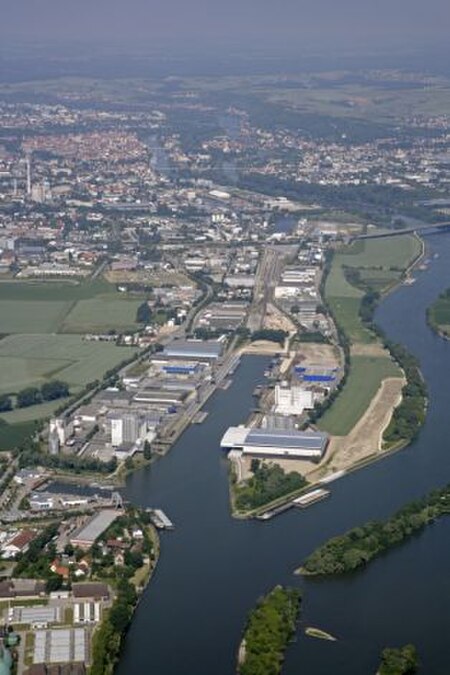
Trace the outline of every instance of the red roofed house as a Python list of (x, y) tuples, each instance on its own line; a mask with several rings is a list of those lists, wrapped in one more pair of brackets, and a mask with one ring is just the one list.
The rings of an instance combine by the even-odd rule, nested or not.
[(36, 530), (22, 530), (16, 535), (3, 547), (2, 552), (3, 557), (8, 558), (13, 557), (20, 553), (26, 552), (29, 547), (30, 543), (36, 538), (37, 534)]

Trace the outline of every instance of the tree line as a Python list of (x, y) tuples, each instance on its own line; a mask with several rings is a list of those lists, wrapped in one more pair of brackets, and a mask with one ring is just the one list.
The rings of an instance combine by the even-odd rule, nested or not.
[[(16, 394), (16, 408), (22, 408), (67, 397), (70, 395), (69, 385), (65, 382), (58, 380), (53, 380), (43, 384), (40, 388), (36, 387), (28, 387), (21, 390)], [(5, 394), (0, 397), (0, 412), (7, 412), (13, 410), (14, 406), (11, 395)]]

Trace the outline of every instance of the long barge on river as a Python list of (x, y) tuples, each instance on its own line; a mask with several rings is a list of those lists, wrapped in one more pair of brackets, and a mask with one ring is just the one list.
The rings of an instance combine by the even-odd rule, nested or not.
[(326, 498), (330, 495), (330, 491), (323, 488), (317, 488), (306, 493), (295, 499), (268, 510), (266, 512), (256, 515), (256, 519), (266, 521), (294, 507), (301, 508), (306, 508)]
[(330, 495), (330, 491), (323, 488), (319, 488), (311, 491), (293, 500), (292, 505), (299, 508), (306, 508), (311, 505), (326, 498)]

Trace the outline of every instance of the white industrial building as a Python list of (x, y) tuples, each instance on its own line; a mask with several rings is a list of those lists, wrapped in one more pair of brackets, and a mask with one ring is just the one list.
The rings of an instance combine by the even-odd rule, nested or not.
[(312, 391), (307, 390), (300, 386), (290, 386), (281, 384), (275, 386), (275, 412), (279, 414), (288, 415), (300, 415), (306, 409), (312, 409), (314, 406), (314, 395)]
[(116, 447), (120, 446), (126, 443), (134, 443), (140, 439), (145, 439), (147, 427), (145, 418), (136, 413), (128, 412), (130, 413), (113, 413), (108, 416), (111, 426), (111, 446)]
[(225, 449), (234, 449), (241, 450), (244, 455), (266, 458), (272, 457), (283, 459), (301, 459), (320, 460), (324, 455), (328, 442), (328, 437), (325, 433), (293, 430), (248, 428), (243, 426), (229, 428), (222, 438), (221, 447)]

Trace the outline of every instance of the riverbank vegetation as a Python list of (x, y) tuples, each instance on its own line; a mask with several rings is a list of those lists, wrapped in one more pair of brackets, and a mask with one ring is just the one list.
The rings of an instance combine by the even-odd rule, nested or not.
[(98, 544), (93, 544), (92, 553), (96, 561), (93, 565), (93, 572), (96, 578), (108, 580), (114, 585), (116, 595), (112, 607), (104, 615), (101, 623), (94, 634), (92, 642), (92, 664), (89, 671), (90, 675), (112, 675), (120, 654), (123, 640), (132, 618), (139, 596), (156, 566), (159, 548), (156, 534), (151, 535), (149, 523), (150, 519), (147, 513), (139, 509), (130, 509), (114, 522), (102, 536), (105, 541), (119, 536), (121, 541), (125, 541), (124, 532), (131, 532), (137, 528), (142, 532), (141, 552), (126, 551), (124, 557), (124, 565), (116, 566), (112, 555), (102, 556)]
[(377, 675), (413, 675), (417, 672), (418, 666), (418, 657), (416, 649), (413, 645), (407, 645), (401, 648), (387, 648), (382, 651), (381, 663)]
[(306, 486), (307, 482), (303, 476), (297, 472), (292, 472), (286, 473), (278, 464), (268, 464), (257, 459), (253, 459), (251, 465), (251, 469), (253, 474), (244, 484), (234, 485), (234, 501), (237, 510), (241, 512), (250, 511), (264, 506), (279, 498), (301, 489)]
[(300, 610), (301, 594), (297, 589), (278, 586), (259, 601), (255, 609), (250, 612), (243, 638), (245, 647), (243, 659), (238, 668), (239, 675), (275, 675), (281, 672), (285, 649), (295, 633), (296, 624)]
[(408, 539), (441, 516), (450, 514), (450, 483), (445, 488), (431, 492), (427, 497), (409, 504), (402, 508), (389, 519), (385, 521), (374, 521), (352, 529), (343, 535), (332, 538), (314, 551), (304, 562), (302, 567), (298, 571), (305, 574), (318, 576), (325, 575), (337, 575), (351, 572), (363, 567), (375, 558)]
[(421, 253), (421, 243), (415, 236), (403, 236), (384, 239), (358, 241), (327, 260), (322, 291), (322, 296), (337, 327), (339, 343), (344, 350), (345, 362), (344, 376), (335, 392), (312, 412), (311, 421), (330, 434), (342, 436), (348, 434), (365, 412), (386, 377), (401, 377), (403, 369), (407, 379), (402, 401), (395, 411), (383, 439), (388, 447), (410, 441), (416, 434), (425, 418), (426, 391), (416, 360), (402, 347), (387, 340), (374, 322), (374, 314), (381, 297), (380, 293), (389, 289), (402, 278), (408, 268)]
[(404, 371), (407, 381), (402, 390), (402, 401), (395, 409), (390, 422), (383, 434), (383, 440), (388, 446), (411, 441), (416, 437), (425, 420), (427, 391), (425, 382), (422, 377), (417, 359), (412, 355), (401, 345), (386, 340), (385, 344), (392, 356)]
[(437, 334), (449, 339), (450, 337), (450, 287), (442, 293), (439, 296), (430, 306), (427, 311), (427, 323)]

